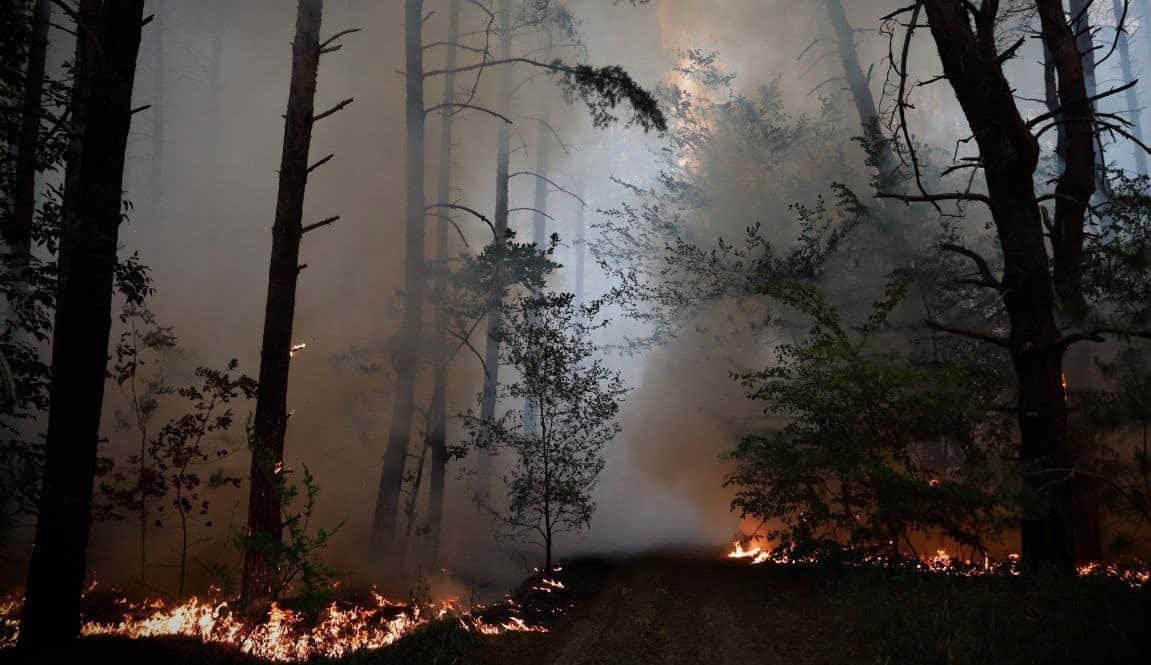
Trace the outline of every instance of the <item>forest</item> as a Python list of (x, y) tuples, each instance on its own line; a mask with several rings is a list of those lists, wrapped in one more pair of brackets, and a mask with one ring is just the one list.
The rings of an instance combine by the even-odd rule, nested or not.
[(1151, 0), (0, 0), (0, 635), (0, 662), (468, 665), (1141, 663), (1151, 659), (1151, 142)]

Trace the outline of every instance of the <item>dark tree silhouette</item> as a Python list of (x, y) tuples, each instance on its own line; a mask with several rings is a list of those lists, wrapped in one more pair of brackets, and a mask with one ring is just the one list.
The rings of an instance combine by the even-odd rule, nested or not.
[(540, 293), (526, 295), (509, 308), (499, 330), (502, 361), (517, 370), (519, 378), (498, 386), (499, 397), (531, 403), (535, 412), (528, 424), (526, 411), (512, 409), (491, 422), (467, 413), (465, 423), (471, 445), (487, 449), (508, 449), (515, 460), (507, 479), (507, 507), (497, 514), (508, 539), (538, 545), (544, 550), (544, 571), (552, 568), (555, 536), (588, 527), (596, 506), (590, 495), (605, 464), (602, 449), (622, 430), (616, 419), (626, 389), (618, 373), (604, 366), (589, 335), (599, 324), (592, 321), (596, 309), (576, 309), (573, 294)]
[(33, 6), (31, 21), (32, 32), (25, 73), (21, 124), (15, 158), (15, 179), (12, 195), (14, 200), (12, 219), (4, 230), (4, 239), (8, 247), (10, 266), (15, 276), (18, 288), (28, 278), (24, 274), (30, 263), (36, 199), (36, 175), (41, 158), (39, 149), (41, 137), (48, 35), (52, 14), (52, 3), (48, 0), (36, 0)]
[(242, 597), (252, 600), (270, 597), (276, 587), (275, 550), (281, 539), (283, 527), (283, 479), (281, 474), (288, 414), (287, 401), (297, 284), (300, 271), (305, 267), (299, 263), (300, 244), (304, 234), (335, 222), (339, 218), (333, 217), (308, 225), (303, 225), (303, 205), (310, 172), (327, 161), (327, 157), (309, 167), (309, 152), (314, 124), (347, 106), (352, 100), (346, 99), (327, 111), (317, 114), (314, 109), (319, 59), (325, 53), (340, 47), (331, 43), (350, 31), (344, 31), (320, 43), (323, 0), (299, 0), (279, 178), (262, 343), (256, 411), (249, 436), (252, 450), (247, 535), (241, 589)]
[(65, 179), (52, 359), (53, 369), (42, 490), (20, 635), (20, 646), (37, 651), (60, 646), (78, 633), (80, 594), (84, 578), (101, 410), (106, 375), (119, 226), (123, 220), (122, 188), (126, 146), (132, 115), (132, 92), (143, 23), (143, 0), (83, 0), (75, 12), (77, 30), (72, 134)]
[[(1058, 111), (1025, 122), (1003, 71), (1003, 63), (1014, 55), (1022, 41), (1000, 53), (997, 46), (998, 4), (975, 5), (957, 0), (923, 0), (895, 14), (910, 14), (909, 31), (914, 31), (923, 11), (941, 59), (945, 78), (951, 84), (971, 128), (987, 183), (987, 194), (959, 192), (885, 196), (909, 201), (980, 201), (989, 206), (1003, 252), (1004, 272), (1001, 280), (993, 276), (986, 285), (1001, 292), (1011, 328), (1006, 338), (932, 323), (938, 329), (966, 335), (998, 345), (1009, 352), (1018, 382), (1016, 411), (1020, 430), (1024, 481), (1035, 504), (1022, 526), (1023, 560), (1034, 566), (1050, 565), (1065, 571), (1073, 570), (1079, 551), (1090, 550), (1091, 526), (1084, 524), (1082, 484), (1076, 481), (1076, 454), (1068, 435), (1068, 417), (1063, 370), (1063, 353), (1078, 337), (1062, 335), (1057, 320), (1057, 296), (1067, 304), (1081, 299), (1081, 270), (1069, 267), (1081, 265), (1084, 214), (1094, 186), (1094, 136), (1091, 100), (1086, 93), (1083, 66), (1074, 33), (1058, 0), (1040, 0), (1037, 4), (1044, 40), (1058, 77)], [(1032, 129), (1046, 122), (1063, 124), (1067, 136), (1066, 164), (1054, 194), (1042, 198), (1056, 200), (1053, 240), (1055, 268), (1049, 270), (1043, 215), (1033, 179), (1039, 160), (1039, 145)], [(964, 254), (986, 266), (981, 258), (969, 251)]]

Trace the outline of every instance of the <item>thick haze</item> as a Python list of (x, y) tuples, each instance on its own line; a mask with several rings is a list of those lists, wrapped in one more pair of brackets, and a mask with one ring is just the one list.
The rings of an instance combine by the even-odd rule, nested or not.
[[(137, 208), (122, 235), (123, 253), (139, 251), (158, 288), (150, 306), (178, 335), (185, 353), (170, 362), (177, 383), (197, 364), (220, 366), (234, 356), (252, 377), (257, 370), (295, 7), (290, 0), (164, 0), (159, 20), (146, 28), (137, 81), (137, 105), (152, 104), (163, 114), (161, 196), (157, 201), (152, 177), (155, 124), (151, 110), (137, 114), (130, 143), (127, 194)], [(335, 158), (312, 176), (308, 186), (304, 223), (339, 214), (339, 223), (305, 237), (294, 336), (308, 347), (293, 359), (286, 458), (290, 467), (309, 466), (323, 489), (317, 523), (345, 523), (331, 545), (334, 566), (382, 577), (363, 557), (390, 414), (389, 373), (364, 373), (345, 360), (354, 349), (387, 366), (386, 356), (372, 352), (396, 333), (403, 254), (403, 167), (402, 2), (328, 0), (324, 17), (324, 35), (349, 27), (363, 27), (320, 64), (318, 110), (354, 96), (354, 104), (317, 125), (311, 152), (313, 161), (334, 152)], [(722, 456), (760, 416), (728, 374), (770, 357), (753, 349), (718, 353), (712, 336), (689, 331), (678, 340), (645, 353), (612, 357), (633, 387), (623, 410), (623, 433), (611, 446), (598, 493), (599, 509), (591, 530), (561, 551), (621, 550), (684, 542), (721, 543), (740, 527), (730, 508)], [(589, 63), (622, 65), (646, 88), (679, 82), (672, 71), (678, 49), (714, 50), (742, 93), (777, 80), (789, 113), (817, 113), (821, 100), (809, 90), (842, 73), (831, 43), (816, 46), (800, 64), (796, 58), (812, 40), (832, 38), (823, 3), (815, 0), (654, 0), (643, 6), (605, 0), (574, 0), (569, 6), (578, 20)], [(661, 139), (635, 128), (592, 129), (582, 103), (566, 104), (548, 77), (535, 77), (513, 98), (513, 172), (534, 165), (537, 129), (529, 117), (546, 107), (570, 154), (552, 146), (552, 178), (585, 199), (588, 226), (598, 221), (596, 210), (615, 207), (629, 195), (610, 176), (647, 187), (656, 180)], [(707, 229), (731, 238), (756, 221), (786, 242), (794, 220), (770, 215), (825, 193), (842, 163), (791, 164), (787, 189), (764, 177), (762, 201), (720, 200)], [(484, 212), (493, 209), (495, 121), (487, 114), (457, 115), (453, 177), (456, 199)], [(492, 547), (470, 504), (466, 482), (451, 472), (443, 540), (449, 569)], [(917, 91), (913, 125), (917, 138), (948, 151), (965, 130), (945, 85)], [(877, 32), (878, 18), (901, 3), (847, 0), (865, 68), (873, 62), (872, 88), (881, 98), (887, 40)], [(219, 554), (223, 531), (242, 526), (245, 491), (213, 491), (212, 530), (199, 525), (194, 556), (208, 562)], [(550, 229), (561, 236), (557, 288), (573, 289), (575, 200), (554, 190), (549, 199)], [(109, 578), (135, 556), (122, 546), (136, 526), (97, 525), (89, 565)], [(451, 414), (473, 406), (481, 373), (475, 358), (464, 351), (452, 365)], [(104, 427), (110, 448), (126, 456), (135, 444), (129, 432), (116, 429), (114, 414), (124, 401), (110, 388)], [(835, 83), (821, 88), (842, 112), (841, 129), (846, 139), (859, 130), (850, 99)], [(254, 403), (240, 404), (230, 447), (239, 451), (225, 466), (242, 477), (247, 465), (241, 426)], [(446, 1), (428, 0), (425, 40), (434, 42), (446, 33)], [(433, 195), (439, 119), (432, 115), (428, 125), (429, 201)], [(530, 206), (534, 181), (512, 180), (512, 207)], [(923, 78), (939, 69), (926, 37), (915, 52)], [(609, 288), (589, 256), (586, 277), (590, 297)], [(485, 230), (472, 220), (460, 218), (473, 252), (483, 245)], [(496, 76), (490, 72), (482, 79), (477, 103), (492, 105)], [(530, 239), (530, 212), (511, 213), (520, 239)], [(482, 14), (464, 3), (464, 30), (483, 28)], [(213, 32), (222, 36), (218, 80), (212, 72)], [(634, 325), (621, 320), (601, 342), (621, 340)], [(156, 86), (157, 31), (162, 31), (163, 74)], [(429, 104), (438, 103), (441, 83), (430, 78), (426, 93)], [(438, 67), (443, 53), (430, 48), (426, 65)], [(847, 158), (863, 164), (863, 153), (849, 143)], [(449, 441), (460, 440), (459, 421), (451, 420)], [(1042, 81), (1026, 81), (1029, 92), (1041, 97)], [(517, 67), (517, 82), (531, 73)]]

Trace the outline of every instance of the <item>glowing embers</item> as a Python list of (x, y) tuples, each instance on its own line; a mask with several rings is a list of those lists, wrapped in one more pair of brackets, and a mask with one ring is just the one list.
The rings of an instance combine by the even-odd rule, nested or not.
[(534, 591), (538, 591), (546, 593), (551, 593), (554, 591), (563, 590), (566, 588), (562, 582), (552, 579), (544, 578), (538, 583), (530, 588)]
[(751, 547), (753, 548), (744, 550), (743, 545), (740, 541), (733, 541), (733, 548), (727, 555), (728, 558), (739, 559), (750, 559), (753, 565), (762, 563), (771, 560), (771, 556), (770, 551), (759, 546)]
[(479, 618), (473, 618), (470, 622), (466, 620), (461, 620), (461, 624), (466, 627), (477, 631), (485, 635), (496, 635), (508, 632), (533, 632), (544, 633), (548, 632), (547, 627), (529, 625), (520, 617), (513, 616), (500, 623), (494, 624), (490, 624)]
[[(859, 567), (899, 568), (939, 574), (970, 576), (1003, 575), (1019, 576), (1021, 570), (1021, 558), (1019, 554), (1010, 554), (1006, 561), (996, 561), (985, 555), (979, 561), (965, 560), (954, 557), (945, 549), (938, 549), (932, 554), (918, 558), (869, 555), (854, 559), (843, 559), (841, 564)], [(1077, 570), (1079, 577), (1098, 576), (1120, 581), (1133, 588), (1140, 588), (1151, 582), (1151, 566), (1141, 563), (1125, 564), (1096, 562), (1079, 566)], [(752, 564), (770, 563), (783, 565), (788, 564), (818, 564), (822, 561), (814, 556), (794, 557), (786, 551), (773, 552), (759, 545), (745, 549), (743, 542), (736, 540), (725, 556), (734, 559), (749, 559)]]
[(1113, 563), (1092, 562), (1078, 567), (1077, 571), (1080, 576), (1098, 576), (1117, 579), (1122, 581), (1134, 588), (1141, 588), (1151, 582), (1151, 567), (1142, 564), (1132, 565), (1124, 565)]

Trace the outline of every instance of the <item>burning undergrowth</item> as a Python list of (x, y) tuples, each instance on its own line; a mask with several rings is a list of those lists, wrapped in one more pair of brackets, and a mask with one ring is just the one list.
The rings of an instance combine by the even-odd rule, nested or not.
[[(544, 622), (567, 608), (566, 584), (560, 578), (563, 569), (557, 568), (547, 574), (537, 572), (517, 590), (499, 602), (462, 607), (457, 599), (393, 601), (372, 590), (330, 602), (318, 612), (306, 612), (287, 603), (275, 603), (258, 611), (244, 611), (236, 600), (224, 598), (216, 591), (203, 598), (193, 597), (176, 605), (159, 598), (132, 598), (113, 589), (96, 591), (94, 584), (84, 596), (84, 619), (80, 634), (86, 638), (120, 638), (125, 639), (186, 638), (263, 660), (279, 662), (299, 662), (319, 658), (337, 658), (391, 646), (420, 629), (450, 623), (471, 634), (489, 636), (511, 633), (546, 633)], [(20, 595), (11, 595), (0, 600), (0, 649), (14, 647), (19, 637)]]
[[(1011, 553), (1006, 560), (996, 560), (986, 555), (977, 559), (954, 557), (945, 549), (936, 549), (932, 554), (923, 556), (904, 556), (856, 555), (849, 550), (840, 549), (821, 554), (798, 554), (786, 548), (773, 549), (758, 538), (742, 538), (734, 541), (726, 554), (727, 558), (747, 561), (752, 565), (768, 564), (805, 566), (835, 564), (866, 568), (897, 570), (933, 574), (970, 577), (987, 576), (1018, 576), (1021, 571), (1021, 556)], [(1078, 566), (1078, 576), (1118, 581), (1133, 588), (1142, 588), (1151, 581), (1151, 566), (1138, 562), (1125, 563), (1115, 562), (1095, 562)]]

